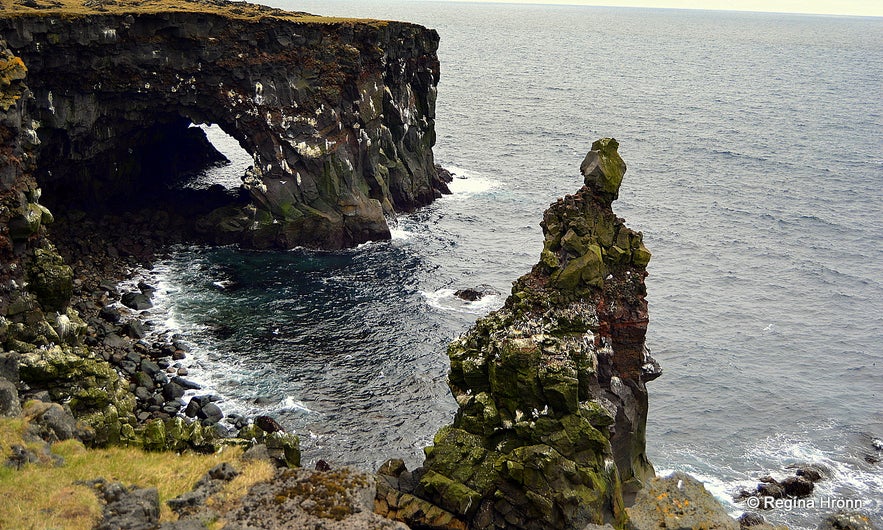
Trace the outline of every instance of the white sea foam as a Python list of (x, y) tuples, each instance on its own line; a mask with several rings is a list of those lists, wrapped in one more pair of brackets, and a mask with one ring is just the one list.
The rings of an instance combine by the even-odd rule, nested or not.
[(457, 199), (468, 198), (475, 195), (487, 192), (496, 188), (500, 185), (500, 181), (487, 177), (480, 173), (454, 166), (445, 167), (454, 175), (453, 181), (447, 184), (453, 195), (448, 197), (448, 200), (453, 199)]
[(456, 289), (443, 288), (432, 292), (424, 291), (420, 291), (426, 300), (429, 306), (442, 311), (446, 311), (466, 313), (480, 315), (484, 315), (500, 307), (502, 303), (503, 299), (502, 295), (496, 294), (486, 294), (480, 300), (472, 301), (467, 301), (460, 298), (455, 295)]
[(390, 226), (391, 240), (405, 241), (411, 239), (413, 233), (407, 230), (399, 224), (396, 226)]
[(308, 407), (301, 401), (297, 399), (293, 396), (286, 396), (280, 404), (277, 410), (278, 412), (289, 411), (289, 412), (293, 411), (298, 412), (313, 413), (314, 411)]

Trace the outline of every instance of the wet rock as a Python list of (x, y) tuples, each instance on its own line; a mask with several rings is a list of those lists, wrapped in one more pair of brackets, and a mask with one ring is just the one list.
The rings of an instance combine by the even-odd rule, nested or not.
[(192, 381), (176, 376), (171, 379), (171, 382), (178, 385), (183, 388), (189, 390), (200, 390), (202, 387), (198, 384)]
[(758, 496), (765, 497), (770, 497), (775, 499), (779, 499), (785, 497), (785, 489), (777, 482), (763, 482), (757, 486), (756, 492)]
[(138, 311), (145, 310), (152, 308), (153, 304), (148, 296), (140, 292), (127, 292), (121, 296), (121, 303), (127, 307)]
[(199, 419), (205, 420), (212, 424), (218, 423), (223, 417), (223, 413), (217, 405), (213, 403), (207, 403), (199, 409), (196, 415)]
[(129, 345), (128, 341), (115, 333), (110, 333), (102, 341), (103, 345), (111, 349), (117, 350), (121, 350), (128, 349)]
[(137, 283), (137, 286), (141, 293), (147, 296), (152, 296), (156, 289), (156, 288), (152, 286), (142, 280)]
[(738, 522), (741, 528), (746, 528), (754, 526), (764, 525), (766, 522), (763, 516), (757, 513), (753, 512), (745, 512), (738, 518)]
[(455, 296), (467, 301), (477, 301), (488, 295), (495, 295), (499, 294), (496, 290), (489, 286), (483, 285), (472, 288), (468, 288), (455, 291)]
[(119, 297), (120, 295), (115, 282), (108, 280), (104, 280), (99, 283), (98, 288), (103, 291), (107, 293), (111, 298), (115, 299)]
[(813, 493), (814, 487), (813, 482), (801, 476), (795, 477), (786, 477), (780, 484), (784, 492), (785, 496), (800, 498), (808, 496)]
[(140, 321), (136, 320), (131, 320), (124, 325), (122, 329), (123, 333), (129, 337), (135, 339), (141, 339), (145, 337), (146, 333), (143, 325)]
[(153, 396), (153, 392), (152, 392), (145, 387), (141, 386), (136, 387), (134, 394), (139, 401), (146, 403), (150, 401)]
[(140, 369), (151, 378), (154, 378), (157, 374), (161, 373), (161, 369), (157, 364), (145, 358), (140, 361)]
[(121, 319), (121, 313), (115, 308), (109, 306), (105, 306), (99, 310), (99, 316), (106, 321), (114, 324), (118, 323)]
[(162, 395), (166, 400), (170, 400), (182, 397), (185, 393), (185, 389), (175, 381), (172, 381), (167, 384), (163, 386)]
[(281, 432), (285, 431), (283, 427), (271, 417), (263, 415), (257, 416), (254, 420), (254, 424), (258, 427), (264, 431), (268, 433)]
[(237, 414), (233, 413), (227, 415), (227, 422), (234, 426), (237, 429), (241, 429), (247, 424), (247, 420), (244, 416)]
[(802, 465), (789, 466), (788, 469), (793, 469), (796, 476), (802, 477), (814, 483), (823, 479), (829, 471), (824, 466), (815, 464), (800, 464)]

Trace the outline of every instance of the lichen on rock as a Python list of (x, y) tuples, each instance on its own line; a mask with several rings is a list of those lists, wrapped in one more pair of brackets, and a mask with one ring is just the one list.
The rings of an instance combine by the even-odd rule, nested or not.
[(647, 409), (646, 383), (660, 374), (643, 342), (648, 321), (644, 279), (649, 258), (640, 233), (632, 231), (611, 211), (625, 168), (613, 139), (595, 141), (583, 167), (586, 185), (575, 194), (559, 200), (545, 212), (542, 225), (545, 237), (539, 264), (516, 282), (504, 307), (481, 319), (447, 349), (451, 364), (449, 384), (459, 407), (452, 426), (442, 428), (426, 451), (425, 465), (412, 472), (388, 465), (378, 488), (378, 510), (406, 523), (441, 528), (580, 528), (588, 524), (610, 523), (619, 528), (627, 523), (622, 494), (635, 491), (655, 473), (645, 454), (644, 432)]

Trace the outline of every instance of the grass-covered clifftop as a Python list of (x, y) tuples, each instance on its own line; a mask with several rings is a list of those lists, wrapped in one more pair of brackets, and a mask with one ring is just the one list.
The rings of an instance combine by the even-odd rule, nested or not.
[(247, 20), (255, 20), (269, 18), (308, 23), (369, 23), (377, 25), (385, 25), (388, 21), (349, 18), (327, 17), (301, 12), (293, 12), (256, 4), (241, 2), (231, 2), (224, 0), (27, 0), (0, 0), (0, 16), (40, 15), (70, 18), (89, 15), (112, 14), (149, 14), (179, 12), (212, 14)]
[(217, 506), (230, 505), (243, 496), (252, 484), (273, 477), (273, 466), (268, 460), (254, 460), (239, 464), (240, 448), (229, 448), (211, 455), (164, 452), (147, 452), (136, 448), (114, 447), (103, 449), (87, 449), (81, 442), (72, 439), (54, 443), (48, 453), (43, 449), (44, 443), (29, 435), (32, 422), (25, 416), (17, 418), (0, 418), (0, 455), (9, 455), (15, 446), (24, 447), (39, 455), (39, 461), (25, 464), (20, 470), (10, 465), (0, 465), (0, 528), (11, 530), (31, 528), (91, 529), (101, 519), (102, 506), (94, 490), (83, 483), (101, 477), (107, 481), (157, 488), (161, 502), (161, 521), (173, 520), (175, 516), (164, 502), (191, 490), (197, 482), (209, 469), (223, 462), (234, 462), (241, 473), (214, 497)]

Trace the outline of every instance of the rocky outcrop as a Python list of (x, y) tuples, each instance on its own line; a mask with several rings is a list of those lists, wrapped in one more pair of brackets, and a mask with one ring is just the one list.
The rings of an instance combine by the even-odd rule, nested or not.
[(685, 473), (675, 473), (668, 477), (652, 479), (638, 494), (634, 506), (627, 509), (633, 530), (693, 530), (697, 529), (716, 530), (738, 530), (741, 524), (729, 517), (725, 509), (705, 488), (702, 483)]
[[(212, 239), (222, 243), (237, 242), (258, 248), (304, 246), (334, 249), (390, 236), (384, 216), (430, 203), (444, 187), (433, 163), (435, 96), (439, 73), (437, 32), (407, 23), (326, 19), (237, 2), (188, 0), (171, 6), (158, 2), (79, 3), (35, 0), (13, 3), (0, 14), (0, 38), (5, 38), (15, 58), (0, 60), (0, 85), (7, 94), (0, 101), (12, 101), (25, 67), (34, 96), (33, 117), (41, 126), (30, 138), (41, 141), (36, 175), (51, 205), (85, 207), (97, 201), (110, 210), (218, 156), (192, 123), (217, 123), (253, 156), (255, 165), (243, 181), (251, 202), (218, 209), (199, 225)], [(33, 205), (17, 233), (23, 238), (47, 214)]]
[(278, 471), (272, 479), (252, 487), (236, 508), (225, 515), (226, 528), (231, 530), (262, 529), (281, 529), (360, 530), (364, 529), (391, 530), (407, 530), (406, 526), (381, 517), (372, 511), (374, 491), (373, 478), (360, 472), (345, 468), (326, 471), (312, 471), (304, 469)]
[(629, 229), (610, 209), (625, 170), (615, 139), (595, 141), (581, 168), (586, 185), (575, 194), (559, 200), (545, 212), (542, 226), (546, 238), (539, 265), (517, 281), (503, 308), (480, 320), (448, 349), (451, 365), (449, 384), (460, 408), (452, 425), (440, 429), (422, 467), (410, 472), (399, 462), (390, 461), (379, 472), (377, 511), (421, 528), (581, 528), (589, 524), (611, 523), (620, 528), (628, 521), (623, 498), (655, 474), (645, 454), (644, 432), (647, 410), (646, 383), (661, 373), (644, 344), (648, 320), (644, 280), (650, 253), (643, 245), (641, 233)]

